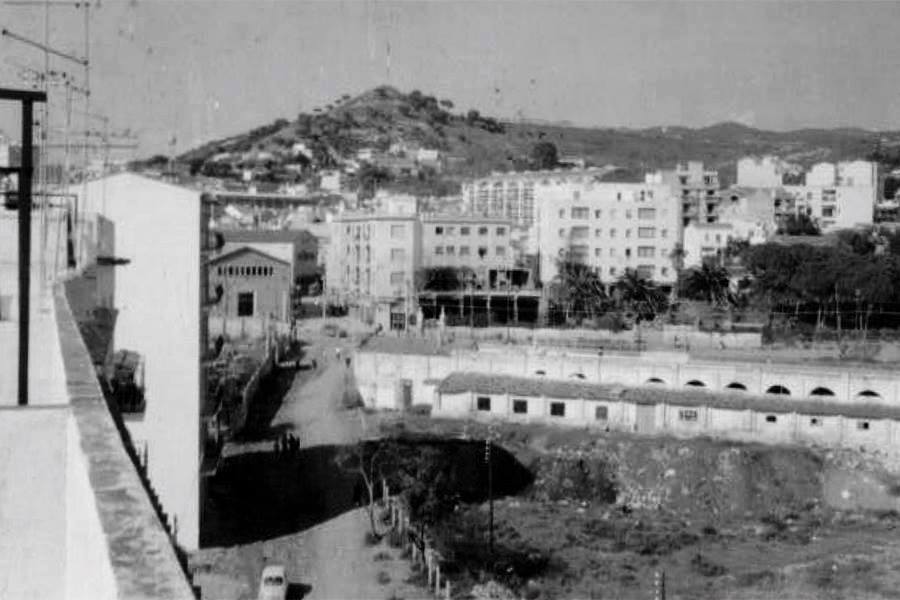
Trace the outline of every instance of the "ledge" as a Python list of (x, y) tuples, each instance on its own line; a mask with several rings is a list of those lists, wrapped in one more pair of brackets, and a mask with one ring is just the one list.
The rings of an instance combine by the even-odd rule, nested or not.
[(97, 381), (94, 367), (71, 311), (65, 293), (65, 284), (58, 284), (53, 292), (68, 395), (100, 521), (105, 538), (119, 598), (126, 599), (193, 599), (194, 595), (176, 557), (174, 549), (153, 508), (133, 464), (126, 451)]

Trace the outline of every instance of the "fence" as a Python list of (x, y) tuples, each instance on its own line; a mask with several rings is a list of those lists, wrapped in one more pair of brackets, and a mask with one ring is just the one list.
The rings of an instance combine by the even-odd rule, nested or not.
[(208, 315), (208, 330), (211, 338), (221, 335), (231, 338), (260, 338), (271, 332), (280, 335), (288, 335), (292, 332), (290, 323), (264, 318), (251, 317), (243, 318), (230, 318), (214, 315)]
[(448, 578), (442, 576), (441, 566), (442, 558), (426, 535), (417, 533), (412, 525), (408, 512), (401, 498), (390, 494), (387, 483), (382, 480), (382, 504), (389, 512), (391, 530), (397, 532), (400, 536), (402, 546), (410, 552), (410, 559), (414, 567), (423, 568), (427, 578), (427, 587), (437, 599), (451, 600), (452, 584)]

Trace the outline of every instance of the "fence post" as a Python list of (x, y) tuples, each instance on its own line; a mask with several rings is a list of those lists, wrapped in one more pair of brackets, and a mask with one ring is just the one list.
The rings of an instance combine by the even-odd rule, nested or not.
[(426, 547), (425, 550), (425, 563), (427, 574), (427, 578), (428, 586), (430, 587), (433, 581), (433, 577), (431, 557), (431, 550)]
[(435, 596), (439, 595), (440, 589), (440, 565), (435, 562)]
[(451, 598), (451, 584), (449, 580), (446, 580), (445, 583), (444, 596), (445, 600), (450, 600)]

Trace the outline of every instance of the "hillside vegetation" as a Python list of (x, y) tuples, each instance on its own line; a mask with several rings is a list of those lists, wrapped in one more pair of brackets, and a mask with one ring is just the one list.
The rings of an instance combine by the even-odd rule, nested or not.
[(540, 141), (555, 143), (561, 155), (582, 157), (591, 165), (617, 165), (637, 176), (647, 170), (672, 167), (677, 161), (700, 160), (721, 171), (726, 182), (732, 182), (736, 159), (746, 155), (775, 154), (801, 165), (874, 156), (889, 164), (889, 158), (900, 155), (900, 132), (875, 132), (859, 129), (808, 129), (786, 132), (762, 131), (736, 123), (722, 123), (703, 128), (657, 127), (643, 129), (578, 127), (562, 124), (506, 121), (482, 115), (476, 110), (461, 111), (450, 101), (414, 91), (408, 94), (383, 85), (354, 97), (345, 95), (331, 104), (297, 116), (294, 120), (281, 119), (243, 134), (208, 143), (181, 155), (180, 161), (191, 164), (195, 172), (216, 155), (261, 152), (269, 154), (267, 168), (276, 170), (287, 162), (298, 161), (288, 152), (295, 142), (305, 143), (313, 152), (312, 160), (300, 157), (301, 166), (309, 171), (336, 166), (362, 148), (386, 151), (393, 144), (438, 149), (447, 160), (443, 171), (446, 179), (528, 167), (532, 148)]

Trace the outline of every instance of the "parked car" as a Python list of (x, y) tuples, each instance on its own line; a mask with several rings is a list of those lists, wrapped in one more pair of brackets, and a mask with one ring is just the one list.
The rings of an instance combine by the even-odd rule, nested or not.
[(287, 583), (285, 575), (285, 567), (282, 565), (269, 565), (263, 568), (261, 577), (258, 595), (258, 600), (285, 600), (287, 595)]

